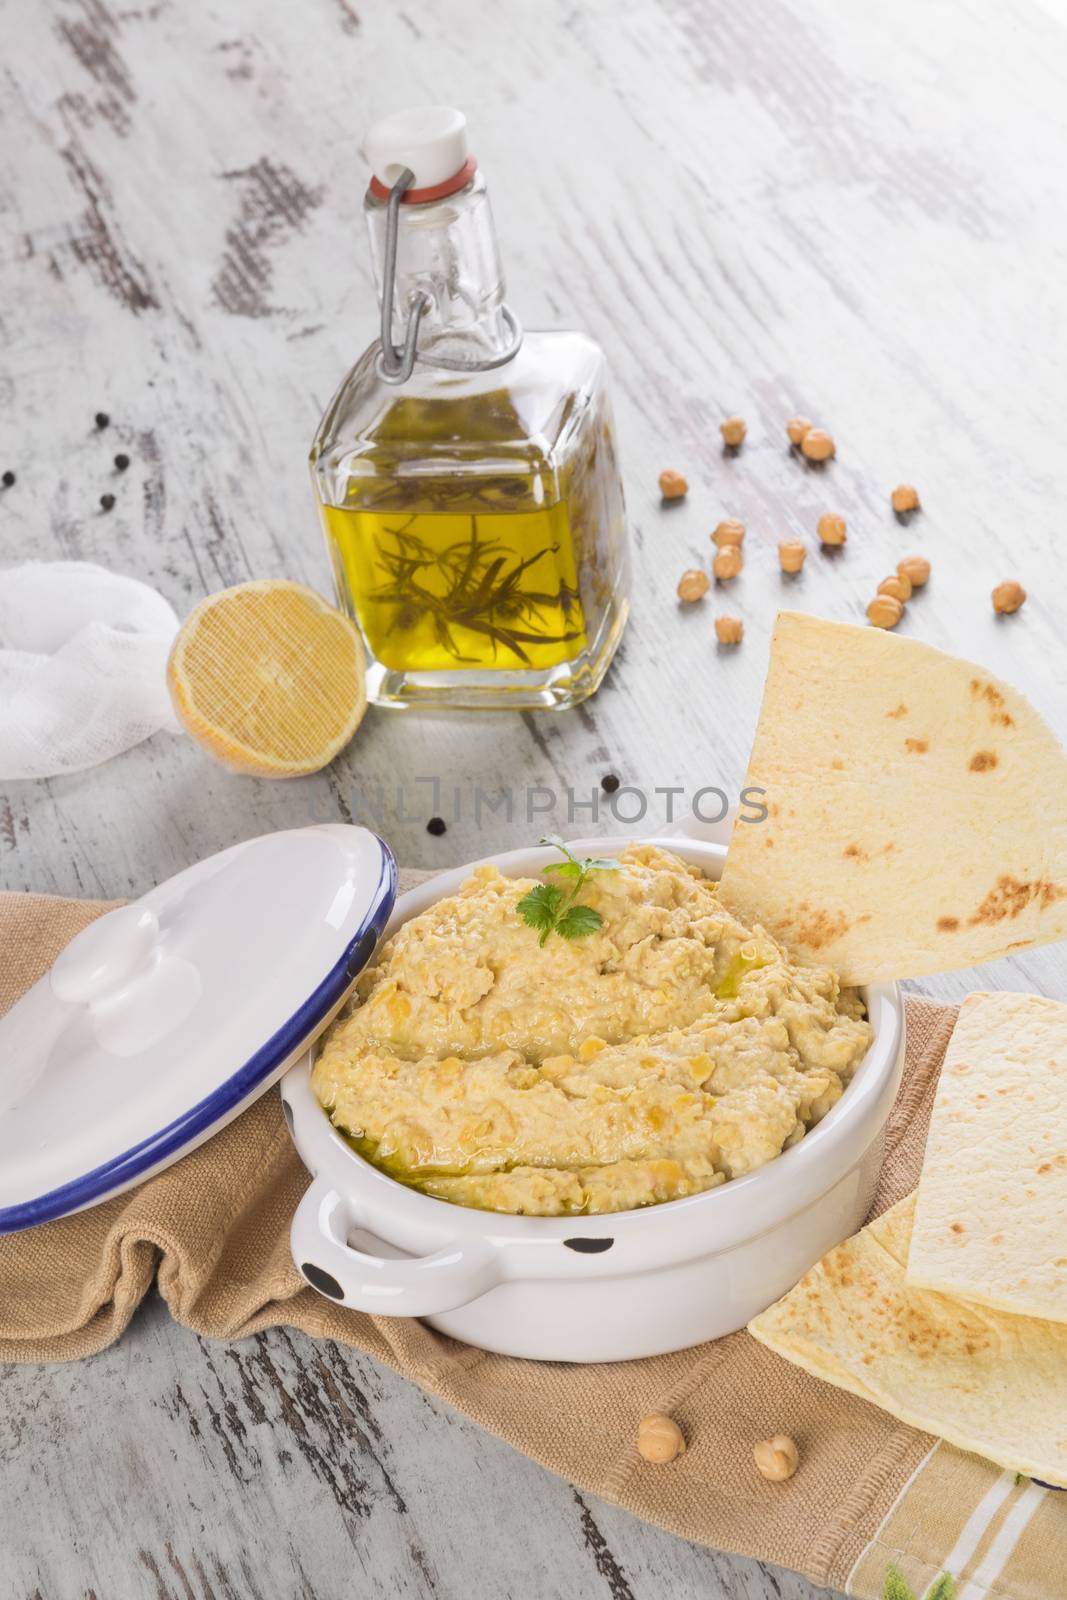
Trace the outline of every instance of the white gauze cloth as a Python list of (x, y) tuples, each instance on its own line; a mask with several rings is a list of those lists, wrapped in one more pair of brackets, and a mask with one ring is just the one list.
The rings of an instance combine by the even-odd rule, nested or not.
[(177, 616), (167, 601), (148, 585), (87, 562), (33, 562), (0, 570), (0, 781), (44, 777), (86, 769), (129, 749), (163, 727), (177, 728), (165, 682), (165, 663), (178, 626)]

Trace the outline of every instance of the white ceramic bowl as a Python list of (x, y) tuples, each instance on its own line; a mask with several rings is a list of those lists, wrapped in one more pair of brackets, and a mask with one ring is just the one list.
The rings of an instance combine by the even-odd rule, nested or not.
[[(841, 1100), (799, 1143), (759, 1170), (708, 1192), (639, 1210), (596, 1216), (547, 1218), (501, 1215), (436, 1200), (399, 1184), (361, 1158), (335, 1130), (310, 1090), (311, 1054), (287, 1073), (281, 1091), (295, 1145), (314, 1178), (295, 1215), (291, 1237), (294, 1259), (311, 1285), (349, 1307), (382, 1315), (422, 1317), (445, 1334), (485, 1349), (522, 1357), (579, 1362), (631, 1359), (679, 1349), (735, 1331), (788, 1290), (825, 1252), (858, 1229), (869, 1207), (882, 1162), (884, 1126), (898, 1089), (903, 1064), (904, 1016), (900, 992), (895, 984), (866, 991), (874, 1042)], [(398, 898), (387, 932), (459, 888), (472, 869), (468, 866), (436, 877)], [(657, 841), (718, 879), (725, 847), (676, 837)], [(489, 858), (507, 874), (536, 875), (556, 852), (539, 846)], [(579, 840), (574, 848), (602, 854), (628, 841)]]

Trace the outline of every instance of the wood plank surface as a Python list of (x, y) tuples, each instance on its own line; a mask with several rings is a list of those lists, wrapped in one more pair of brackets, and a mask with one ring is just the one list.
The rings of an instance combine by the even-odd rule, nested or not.
[[(592, 703), (566, 715), (435, 717), (372, 711), (347, 755), (317, 779), (277, 785), (232, 777), (170, 733), (97, 770), (48, 782), (0, 785), (0, 884), (89, 897), (136, 894), (193, 860), (253, 833), (338, 817), (376, 825), (409, 866), (448, 866), (521, 841), (553, 821), (564, 831), (650, 831), (666, 817), (667, 788), (737, 790), (752, 736), (774, 610), (782, 603), (853, 621), (901, 554), (927, 553), (935, 570), (902, 630), (972, 658), (1016, 684), (1067, 735), (1062, 427), (1067, 369), (1067, 22), (1055, 0), (903, 0), (882, 8), (815, 0), (496, 0), (306, 0), (179, 4), (177, 0), (1, 0), (0, 129), (0, 462), (18, 481), (0, 493), (0, 560), (83, 557), (148, 580), (183, 613), (205, 592), (256, 575), (329, 583), (304, 461), (322, 407), (375, 328), (374, 293), (362, 231), (360, 134), (372, 117), (409, 102), (461, 104), (492, 191), (514, 304), (528, 326), (584, 326), (603, 342), (611, 360), (636, 564), (634, 617), (610, 680)], [(150, 1304), (118, 1348), (76, 1368), (5, 1370), (0, 1425), (0, 1589), (15, 1596), (436, 1596), (719, 1595), (796, 1600), (814, 1591), (790, 1576), (695, 1549), (582, 1497), (367, 1361), (279, 1334), (229, 1351), (201, 1345)], [(708, 561), (708, 530), (725, 514), (749, 524), (744, 576), (683, 615), (673, 595), (682, 568)], [(995, 985), (1067, 995), (1063, 947), (920, 986), (946, 999)], [(832, 428), (838, 459), (810, 470), (785, 448), (784, 420), (801, 411)], [(1017, 618), (994, 619), (988, 592), (1004, 576), (1019, 576), (1031, 596)], [(847, 516), (848, 548), (832, 557), (814, 545), (814, 521), (824, 508)], [(621, 822), (587, 807), (606, 771), (643, 793), (620, 798)], [(905, 529), (889, 511), (888, 492), (900, 480), (918, 485), (924, 509)], [(665, 465), (684, 470), (693, 487), (684, 506), (661, 508), (655, 479)], [(781, 577), (774, 547), (791, 534), (812, 546), (800, 578)], [(745, 618), (741, 649), (718, 651), (710, 624), (721, 609)], [(716, 423), (732, 411), (750, 423), (741, 454), (723, 455)], [(432, 811), (449, 823), (441, 839), (424, 831)]]

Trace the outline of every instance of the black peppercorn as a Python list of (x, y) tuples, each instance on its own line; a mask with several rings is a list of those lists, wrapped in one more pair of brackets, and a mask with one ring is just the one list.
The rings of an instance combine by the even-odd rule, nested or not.
[(117, 453), (114, 458), (114, 465), (117, 471), (122, 472), (126, 470), (130, 464), (130, 459), (128, 455), (124, 453)]
[(109, 511), (115, 506), (115, 496), (110, 493), (105, 493), (100, 496), (100, 506), (105, 511)]
[(605, 775), (601, 779), (601, 788), (605, 793), (610, 794), (614, 793), (620, 788), (620, 779), (614, 774), (610, 773)]
[(105, 429), (109, 426), (110, 418), (106, 412), (100, 411), (95, 414), (94, 418), (96, 429), (101, 430)]
[(0, 480), (5, 488), (9, 488), (15, 484), (16, 480), (16, 476), (14, 472), (10, 470), (5, 470)]
[(426, 831), (434, 836), (442, 836), (447, 830), (447, 826), (445, 821), (442, 817), (435, 816), (430, 819), (426, 825)]

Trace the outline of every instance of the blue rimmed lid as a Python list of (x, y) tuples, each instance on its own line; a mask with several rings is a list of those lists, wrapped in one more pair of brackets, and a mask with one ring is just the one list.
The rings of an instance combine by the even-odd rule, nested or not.
[(376, 944), (395, 900), (398, 873), (390, 850), (376, 835), (361, 827), (326, 825), (266, 835), (237, 845), (182, 872), (138, 901), (98, 919), (74, 938), (48, 973), (0, 1021), (0, 1234), (48, 1221), (104, 1200), (169, 1164), (216, 1131), (271, 1085), (332, 1018)]

